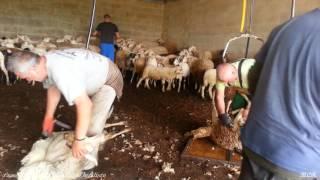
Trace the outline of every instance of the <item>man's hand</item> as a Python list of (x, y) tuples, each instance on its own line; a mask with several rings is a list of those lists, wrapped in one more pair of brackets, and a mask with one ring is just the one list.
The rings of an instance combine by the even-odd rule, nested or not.
[(48, 136), (52, 134), (54, 127), (54, 121), (53, 117), (46, 117), (43, 121), (42, 127), (42, 131), (43, 135), (44, 135)]
[(223, 113), (225, 114), (219, 114), (218, 119), (219, 117), (220, 122), (225, 126), (231, 128), (232, 126), (232, 121), (230, 117), (229, 117), (227, 113)]
[(72, 151), (73, 157), (80, 159), (80, 158), (84, 157), (84, 155), (86, 152), (83, 141), (81, 141), (75, 140), (72, 145)]

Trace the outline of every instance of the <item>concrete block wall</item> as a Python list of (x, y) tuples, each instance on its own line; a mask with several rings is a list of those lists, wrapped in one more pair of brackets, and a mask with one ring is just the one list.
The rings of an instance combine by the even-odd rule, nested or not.
[[(193, 45), (197, 46), (201, 50), (213, 50), (222, 49), (230, 38), (239, 35), (242, 6), (242, 0), (167, 0), (165, 4), (163, 1), (139, 0), (97, 0), (96, 15), (94, 27), (103, 20), (103, 15), (108, 12), (112, 17), (114, 22), (118, 25), (120, 32), (123, 37), (129, 37), (141, 40), (154, 40), (161, 37), (178, 44), (179, 48), (187, 47)], [(0, 36), (14, 36), (17, 34), (24, 34), (34, 36), (61, 36), (66, 34), (77, 35), (87, 35), (92, 4), (92, 0), (1, 0), (0, 13)], [(266, 39), (272, 28), (289, 19), (291, 7), (291, 0), (255, 0), (252, 33)], [(296, 14), (298, 15), (320, 6), (320, 0), (296, 0)], [(240, 40), (232, 43), (230, 47), (230, 52), (237, 54), (244, 54), (246, 40)], [(252, 55), (260, 46), (260, 42), (251, 41), (250, 49)]]
[[(62, 36), (66, 34), (77, 35), (87, 35), (89, 25), (89, 21), (91, 13), (92, 0), (14, 0), (1, 0), (0, 13), (0, 36), (14, 36), (17, 34), (24, 34), (32, 36)], [(108, 12), (112, 17), (113, 21), (118, 25), (121, 35), (125, 37), (134, 37), (138, 39), (154, 40), (161, 37), (163, 24), (163, 15), (164, 3), (160, 2), (152, 2), (144, 0), (97, 0), (96, 9), (96, 15), (94, 27), (103, 20), (103, 15)]]
[[(180, 48), (186, 47), (192, 45), (198, 46), (200, 50), (212, 50), (223, 49), (229, 39), (240, 34), (240, 28), (242, 8), (242, 0), (178, 0), (172, 1), (168, 0), (165, 6), (163, 34), (164, 38), (177, 43)], [(291, 0), (255, 0), (254, 11), (254, 15), (252, 29), (252, 33), (266, 39), (273, 28), (278, 25), (286, 21), (290, 18), (291, 10)], [(320, 6), (320, 0), (296, 0), (296, 16)], [(242, 56), (244, 54), (246, 43), (246, 39), (234, 41), (230, 46), (230, 52)], [(252, 40), (250, 44), (250, 52), (251, 56), (260, 48), (261, 44), (259, 41)]]

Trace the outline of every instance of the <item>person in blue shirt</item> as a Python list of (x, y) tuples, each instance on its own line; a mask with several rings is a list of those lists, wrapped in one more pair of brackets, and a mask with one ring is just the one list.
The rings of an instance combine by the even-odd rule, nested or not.
[(320, 178), (320, 102), (319, 94), (320, 92), (320, 9), (316, 9), (303, 15), (294, 18), (275, 28), (271, 33), (267, 41), (256, 56), (256, 61), (261, 64), (262, 68), (253, 99), (250, 113), (246, 124), (241, 133), (241, 138), (244, 148), (244, 158), (242, 162), (242, 167), (239, 179), (243, 180), (258, 179), (315, 179)]
[(97, 26), (95, 31), (93, 34), (93, 36), (97, 36), (98, 35), (100, 39), (100, 49), (101, 49), (100, 53), (106, 57), (107, 57), (113, 61), (114, 63), (115, 53), (115, 47), (114, 49), (115, 40), (120, 38), (120, 36), (118, 28), (115, 24), (111, 22), (111, 16), (107, 14), (105, 14), (104, 17), (104, 22), (102, 22)]

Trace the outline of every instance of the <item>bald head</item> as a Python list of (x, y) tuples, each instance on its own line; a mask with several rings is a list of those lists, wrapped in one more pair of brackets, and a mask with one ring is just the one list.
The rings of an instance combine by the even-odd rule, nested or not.
[(218, 80), (222, 81), (226, 83), (231, 83), (238, 79), (237, 70), (235, 67), (228, 63), (222, 63), (224, 64), (220, 64), (217, 68), (217, 76)]

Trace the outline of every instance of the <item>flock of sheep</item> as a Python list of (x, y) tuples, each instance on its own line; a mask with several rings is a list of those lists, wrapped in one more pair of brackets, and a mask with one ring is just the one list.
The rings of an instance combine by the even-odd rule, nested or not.
[(194, 46), (181, 50), (178, 54), (162, 45), (161, 41), (157, 43), (151, 44), (150, 43), (146, 45), (142, 43), (138, 43), (131, 39), (122, 39), (117, 42), (119, 49), (116, 54), (116, 63), (125, 75), (126, 71), (132, 71), (131, 83), (133, 82), (135, 75), (139, 77), (137, 84), (137, 89), (143, 81), (145, 87), (150, 89), (150, 81), (156, 88), (157, 84), (157, 81), (161, 82), (161, 88), (163, 92), (171, 90), (173, 88), (177, 87), (177, 91), (180, 92), (182, 86), (184, 90), (188, 81), (189, 86), (193, 82), (194, 88), (201, 92), (202, 98), (205, 98), (205, 90), (209, 85), (209, 94), (212, 99), (212, 88), (214, 87), (216, 80), (216, 70), (214, 69), (213, 54), (209, 51), (204, 52), (202, 57), (196, 47)]

